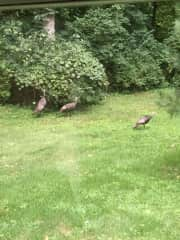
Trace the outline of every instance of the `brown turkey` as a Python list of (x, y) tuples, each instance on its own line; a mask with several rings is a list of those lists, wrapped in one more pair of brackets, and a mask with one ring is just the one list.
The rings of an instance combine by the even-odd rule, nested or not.
[(151, 120), (153, 116), (151, 115), (145, 115), (143, 116), (138, 120), (133, 128), (139, 128), (137, 127), (143, 125), (145, 127), (146, 124)]
[(60, 108), (60, 112), (63, 113), (61, 112), (71, 111), (75, 109), (77, 105), (78, 101), (78, 98), (75, 98), (75, 101), (70, 103), (68, 103), (64, 105)]
[(38, 102), (36, 107), (34, 111), (34, 113), (41, 113), (42, 111), (45, 107), (47, 103), (47, 101), (45, 97), (44, 96), (42, 97), (41, 98)]

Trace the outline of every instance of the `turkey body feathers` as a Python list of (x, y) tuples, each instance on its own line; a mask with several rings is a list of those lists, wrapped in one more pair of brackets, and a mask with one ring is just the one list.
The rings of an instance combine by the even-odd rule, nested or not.
[(73, 102), (71, 103), (65, 104), (65, 105), (61, 107), (60, 112), (70, 111), (75, 109), (77, 104), (77, 102)]
[(45, 107), (47, 103), (46, 98), (44, 97), (42, 97), (38, 102), (36, 107), (34, 111), (34, 113), (40, 113)]
[(136, 128), (141, 125), (145, 125), (144, 126), (152, 119), (152, 116), (150, 115), (145, 115), (139, 119), (136, 123), (134, 127), (135, 128)]

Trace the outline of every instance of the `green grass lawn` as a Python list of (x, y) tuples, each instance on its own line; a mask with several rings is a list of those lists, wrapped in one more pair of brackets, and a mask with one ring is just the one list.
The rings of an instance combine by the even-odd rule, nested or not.
[[(100, 105), (90, 107), (83, 111), (78, 111), (70, 116), (59, 116), (55, 113), (45, 113), (40, 119), (32, 116), (31, 110), (9, 106), (0, 106), (0, 240), (59, 240), (63, 239), (78, 240), (180, 240), (180, 117), (170, 118), (164, 110), (158, 108), (156, 104), (157, 91), (129, 95), (111, 95)], [(140, 115), (152, 112), (157, 113), (146, 129), (133, 130), (132, 126)]]

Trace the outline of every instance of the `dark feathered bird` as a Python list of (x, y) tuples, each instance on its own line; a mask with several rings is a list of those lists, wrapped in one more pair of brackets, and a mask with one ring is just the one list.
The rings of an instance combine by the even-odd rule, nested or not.
[(34, 111), (34, 113), (38, 113), (42, 112), (42, 111), (45, 107), (47, 103), (47, 101), (45, 97), (44, 96), (42, 97), (41, 98), (38, 102)]
[(151, 120), (153, 116), (151, 115), (145, 115), (141, 117), (136, 123), (134, 127), (134, 128), (138, 128), (138, 126), (143, 125), (145, 127), (146, 124)]
[(60, 112), (62, 113), (63, 112), (74, 110), (76, 107), (78, 102), (78, 98), (75, 98), (75, 101), (70, 103), (68, 103), (64, 105), (60, 108)]

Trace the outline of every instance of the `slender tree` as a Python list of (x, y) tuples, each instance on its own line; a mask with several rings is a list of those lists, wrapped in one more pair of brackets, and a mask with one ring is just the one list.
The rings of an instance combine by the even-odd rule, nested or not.
[(50, 13), (48, 12), (43, 19), (43, 27), (46, 32), (47, 32), (48, 38), (52, 40), (55, 39), (55, 14), (52, 10)]

